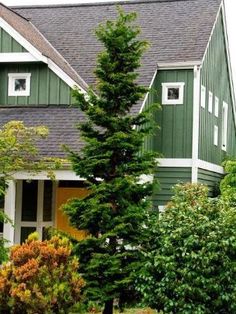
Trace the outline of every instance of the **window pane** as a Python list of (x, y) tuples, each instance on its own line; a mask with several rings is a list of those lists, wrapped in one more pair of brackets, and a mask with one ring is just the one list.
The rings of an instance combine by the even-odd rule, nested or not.
[(35, 180), (30, 182), (23, 181), (22, 203), (22, 221), (36, 221), (37, 217), (37, 199), (38, 181)]
[(168, 100), (172, 100), (172, 99), (176, 100), (179, 99), (179, 88), (168, 88)]
[(48, 180), (47, 180), (45, 181), (44, 182), (44, 193), (43, 210), (43, 221), (52, 221), (52, 193), (53, 191), (52, 186), (52, 182)]
[(15, 79), (15, 91), (25, 91), (26, 89), (26, 79), (24, 78), (20, 79)]
[(30, 234), (36, 231), (36, 227), (21, 227), (21, 235), (20, 242), (21, 244), (27, 239)]

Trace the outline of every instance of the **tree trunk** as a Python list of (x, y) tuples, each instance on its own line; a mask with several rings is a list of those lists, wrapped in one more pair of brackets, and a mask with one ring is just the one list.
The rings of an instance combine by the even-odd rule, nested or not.
[(105, 302), (105, 306), (103, 312), (103, 314), (113, 314), (113, 299), (109, 300)]

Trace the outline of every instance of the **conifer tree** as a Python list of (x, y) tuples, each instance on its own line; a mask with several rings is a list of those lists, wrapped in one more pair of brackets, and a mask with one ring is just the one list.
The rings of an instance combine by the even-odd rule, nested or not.
[(132, 283), (132, 273), (140, 259), (139, 251), (145, 224), (152, 203), (147, 200), (153, 192), (154, 181), (141, 182), (141, 176), (153, 174), (156, 155), (152, 152), (146, 152), (140, 153), (145, 137), (151, 132), (152, 126), (150, 112), (144, 112), (135, 115), (131, 113), (131, 109), (137, 102), (142, 101), (148, 89), (137, 84), (138, 73), (141, 57), (148, 45), (146, 41), (140, 40), (138, 36), (141, 30), (133, 24), (136, 18), (135, 12), (127, 14), (118, 8), (118, 18), (114, 21), (108, 21), (97, 29), (96, 34), (99, 40), (104, 45), (105, 49), (98, 57), (95, 73), (97, 78), (97, 90), (96, 94), (91, 90), (86, 97), (77, 90), (73, 92), (79, 107), (87, 117), (86, 121), (78, 126), (85, 145), (81, 153), (70, 152), (70, 158), (75, 172), (86, 180), (90, 190), (90, 194), (82, 200), (71, 200), (64, 208), (70, 219), (72, 225), (79, 229), (85, 229), (91, 235), (78, 243), (77, 252), (80, 262), (80, 268), (86, 281), (87, 296), (91, 300), (98, 300), (105, 305), (103, 313), (108, 314), (112, 313), (114, 299), (121, 299)]

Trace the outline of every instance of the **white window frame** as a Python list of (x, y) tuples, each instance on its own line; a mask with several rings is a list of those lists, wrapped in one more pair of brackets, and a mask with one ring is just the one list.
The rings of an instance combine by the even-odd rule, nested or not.
[(223, 102), (222, 111), (222, 150), (227, 151), (227, 136), (228, 120), (228, 104), (225, 102)]
[[(30, 96), (30, 89), (31, 77), (31, 73), (9, 73), (8, 76), (8, 96)], [(15, 79), (26, 79), (26, 90), (22, 91), (15, 91)]]
[(214, 125), (214, 145), (217, 146), (218, 146), (218, 126), (216, 125)]
[(214, 113), (215, 117), (219, 117), (219, 99), (216, 95), (215, 98), (215, 102)]
[(211, 113), (213, 112), (213, 94), (210, 90), (209, 92), (208, 99), (208, 112)]
[(202, 85), (201, 86), (201, 107), (204, 108), (205, 108), (206, 104), (206, 87)]
[[(165, 82), (167, 83), (162, 83), (162, 104), (165, 105), (172, 105), (183, 104), (184, 100), (184, 89), (185, 83), (183, 82)], [(171, 88), (179, 88), (179, 99), (168, 99), (168, 89)]]

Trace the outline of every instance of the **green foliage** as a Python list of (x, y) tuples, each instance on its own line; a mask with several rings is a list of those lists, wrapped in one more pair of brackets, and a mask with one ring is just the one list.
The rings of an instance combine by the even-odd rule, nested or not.
[(53, 237), (51, 240), (43, 241), (39, 241), (36, 233), (33, 233), (24, 244), (16, 246), (11, 249), (11, 257), (10, 261), (2, 266), (0, 270), (0, 313), (19, 313), (24, 314), (36, 313), (40, 314), (65, 313), (69, 313), (74, 304), (81, 302), (81, 290), (85, 284), (84, 281), (78, 273), (78, 260), (71, 256), (71, 246), (69, 242), (66, 238)]
[(138, 75), (137, 70), (140, 64), (140, 58), (147, 46), (147, 42), (137, 39), (140, 30), (132, 24), (137, 16), (133, 13), (127, 14), (120, 10), (116, 21), (109, 21), (104, 25), (100, 25), (96, 33), (98, 38), (103, 44), (105, 49), (98, 57), (98, 61), (95, 73), (97, 77), (97, 95), (90, 91), (87, 98), (77, 90), (73, 92), (79, 107), (86, 115), (87, 121), (79, 125), (79, 131), (85, 142), (85, 146), (80, 154), (71, 152), (70, 157), (75, 173), (86, 179), (91, 193), (82, 200), (73, 200), (63, 208), (69, 216), (72, 225), (79, 229), (86, 229), (91, 235), (77, 245), (77, 252), (87, 284), (86, 289), (87, 295), (90, 300), (99, 301), (106, 304), (104, 312), (110, 313), (106, 308), (112, 308), (113, 298), (121, 298), (125, 293), (131, 295), (132, 279), (131, 275), (134, 268), (140, 259), (139, 246), (144, 230), (144, 224), (150, 208), (150, 202), (146, 199), (152, 194), (154, 182), (140, 183), (140, 176), (144, 174), (153, 174), (156, 154), (150, 152), (140, 153), (145, 136), (149, 135), (152, 128), (151, 117), (151, 112), (144, 112), (140, 114), (132, 115), (130, 111), (132, 107), (142, 100), (147, 89), (137, 84)]
[(143, 295), (144, 302), (150, 306), (166, 313), (205, 313), (236, 313), (236, 307), (236, 235), (236, 213), (235, 208), (227, 207), (220, 201), (207, 198), (208, 190), (204, 185), (190, 184), (175, 186), (175, 195), (164, 213), (160, 215), (159, 220), (153, 222), (152, 231), (149, 236), (152, 246), (146, 247), (145, 260), (137, 282), (137, 288)]
[(225, 200), (223, 201), (229, 205), (229, 206), (236, 207), (236, 160), (228, 160), (223, 163), (226, 174), (224, 178), (221, 182), (220, 187), (222, 199)]
[[(11, 179), (14, 172), (24, 169), (31, 171), (34, 173), (40, 170), (47, 170), (49, 178), (53, 178), (53, 170), (58, 168), (62, 162), (56, 158), (50, 159), (42, 158), (36, 146), (37, 141), (40, 139), (44, 139), (48, 134), (48, 129), (42, 126), (32, 127), (26, 127), (22, 121), (11, 121), (4, 125), (0, 131), (0, 171), (1, 175), (0, 184), (0, 198), (3, 199), (7, 185), (7, 181)], [(7, 258), (7, 251), (4, 247), (5, 241), (0, 239), (0, 263)], [(0, 223), (12, 223), (1, 210), (0, 208)]]

